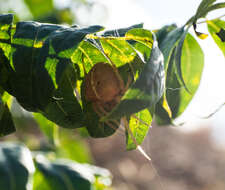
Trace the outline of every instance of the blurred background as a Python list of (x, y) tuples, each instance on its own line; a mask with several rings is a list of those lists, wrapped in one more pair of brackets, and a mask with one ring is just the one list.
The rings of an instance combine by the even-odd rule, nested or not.
[[(203, 49), (205, 56), (205, 65), (201, 82), (198, 92), (185, 112), (176, 122), (177, 124), (185, 122), (184, 126), (174, 127), (169, 126), (159, 127), (153, 122), (152, 127), (143, 145), (143, 147), (152, 159), (152, 165), (141, 155), (137, 151), (126, 152), (125, 147), (125, 137), (119, 133), (105, 139), (92, 139), (88, 137), (85, 130), (67, 130), (59, 128), (52, 123), (36, 122), (31, 114), (20, 108), (14, 99), (12, 110), (17, 129), (16, 133), (1, 139), (3, 141), (9, 140), (16, 141), (23, 141), (31, 150), (38, 150), (51, 151), (59, 157), (64, 157), (81, 162), (93, 163), (99, 166), (105, 167), (111, 171), (113, 176), (113, 188), (121, 190), (145, 190), (154, 189), (177, 190), (220, 190), (225, 189), (225, 121), (224, 117), (225, 113), (225, 107), (223, 107), (211, 117), (208, 119), (202, 119), (212, 113), (225, 102), (225, 89), (223, 85), (225, 81), (225, 63), (223, 55), (210, 37), (204, 40), (197, 39)], [(69, 25), (76, 24), (83, 26), (97, 24), (105, 26), (108, 29), (126, 27), (135, 24), (143, 22), (145, 28), (152, 30), (160, 28), (165, 25), (175, 23), (180, 26), (186, 22), (195, 12), (201, 0), (191, 0), (187, 1), (173, 0), (167, 1), (159, 0), (157, 1), (149, 0), (39, 0), (0, 0), (0, 13), (4, 13), (11, 12), (15, 14), (15, 21), (24, 20), (35, 20), (35, 21)], [(224, 14), (224, 9), (210, 13), (208, 19), (215, 18)], [(200, 23), (197, 30), (207, 33), (206, 25)]]

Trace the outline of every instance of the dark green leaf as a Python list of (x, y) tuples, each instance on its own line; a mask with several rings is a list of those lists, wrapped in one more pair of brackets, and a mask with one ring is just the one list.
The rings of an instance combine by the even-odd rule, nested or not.
[(220, 38), (222, 42), (225, 42), (225, 30), (223, 29), (219, 29), (221, 30), (217, 33), (216, 33), (219, 38)]
[[(75, 96), (74, 91), (76, 84), (76, 74), (73, 68), (71, 63), (65, 63), (65, 60), (64, 63), (58, 64), (58, 70), (63, 72), (60, 76), (60, 81), (58, 81), (58, 88), (53, 93), (52, 100), (50, 101), (45, 109), (43, 114), (50, 120), (63, 127), (70, 128), (84, 127), (83, 126), (83, 113), (81, 109), (81, 107), (76, 97)], [(56, 69), (56, 81), (57, 79), (57, 74), (58, 74)]]
[(205, 16), (210, 12), (214, 10), (221, 9), (221, 8), (225, 8), (225, 3), (216, 3), (218, 4), (214, 4), (209, 7), (208, 8), (205, 12), (205, 15), (203, 16)]
[(222, 51), (225, 57), (225, 21), (218, 19), (215, 20), (213, 20), (207, 21), (208, 29), (211, 35), (215, 42)]
[[(103, 168), (87, 164), (81, 164), (67, 160), (58, 160), (52, 163), (42, 158), (42, 161), (39, 157), (37, 160), (37, 169), (34, 175), (34, 181), (33, 190), (52, 190), (52, 185), (57, 189), (63, 188), (64, 189), (77, 190), (85, 188), (85, 190), (88, 189), (104, 190), (111, 185), (111, 179), (112, 177), (109, 171)], [(92, 185), (89, 185), (91, 181)], [(58, 185), (58, 187), (55, 186)]]
[(195, 15), (189, 19), (187, 23), (185, 24), (189, 25), (196, 24), (196, 23), (199, 18), (203, 18), (207, 16), (208, 13), (214, 10), (221, 9), (219, 8), (223, 8), (225, 7), (225, 3), (216, 3), (215, 4), (216, 0), (202, 0), (202, 1), (199, 6), (197, 10)]
[(0, 145), (0, 189), (9, 190), (18, 190), (16, 189), (25, 190), (29, 190), (31, 185), (30, 182), (32, 175), (34, 171), (34, 166), (30, 151), (27, 148), (20, 144), (2, 143)]
[(159, 47), (160, 47), (162, 42), (164, 39), (168, 34), (168, 33), (177, 28), (176, 24), (172, 24), (170, 25), (166, 25), (164, 26), (160, 29), (155, 31), (155, 35), (156, 35)]
[(165, 62), (164, 68), (167, 70), (170, 58), (173, 50), (180, 40), (182, 36), (184, 33), (184, 29), (182, 26), (181, 28), (177, 28), (173, 30), (170, 31), (170, 28), (169, 31), (169, 32), (164, 35), (158, 36), (161, 37), (157, 40), (159, 40), (159, 47), (162, 53), (163, 53), (164, 59), (164, 64)]
[[(15, 96), (20, 104), (29, 111), (39, 112), (45, 115), (47, 118), (61, 126), (68, 128), (83, 127), (83, 115), (80, 104), (74, 94), (77, 78), (79, 78), (76, 65), (71, 62), (71, 58), (79, 44), (85, 37), (87, 34), (94, 33), (102, 29), (102, 26), (92, 26), (85, 28), (69, 27), (46, 24), (41, 24), (37, 22), (18, 22), (12, 40), (10, 53), (11, 61), (6, 60), (5, 63), (9, 68), (11, 63), (11, 70), (7, 69), (10, 77), (5, 76), (1, 81), (1, 84), (4, 78), (5, 89), (14, 96)], [(11, 45), (5, 42), (4, 44)], [(7, 51), (3, 49), (4, 53)], [(3, 70), (1, 65), (0, 69)]]
[(202, 16), (202, 12), (203, 12), (215, 2), (217, 1), (215, 0), (202, 0), (202, 1), (198, 7), (197, 11), (196, 12), (196, 17), (199, 18), (200, 18), (201, 14)]
[(40, 155), (38, 156), (37, 156), (35, 161), (37, 170), (40, 171), (45, 178), (46, 182), (47, 183), (52, 187), (54, 187), (54, 190), (72, 190), (83, 189), (87, 190), (92, 189), (92, 183), (94, 183), (95, 179), (94, 175), (90, 173), (88, 169), (82, 165), (68, 160), (59, 160), (51, 163), (42, 156)]

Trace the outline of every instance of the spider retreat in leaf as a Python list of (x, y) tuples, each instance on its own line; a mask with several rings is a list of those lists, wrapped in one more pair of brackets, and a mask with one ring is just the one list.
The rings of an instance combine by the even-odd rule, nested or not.
[[(119, 72), (115, 65), (111, 65), (107, 63), (100, 62), (100, 63), (95, 64), (85, 77), (85, 81), (84, 94), (86, 101), (91, 102), (94, 110), (100, 118), (109, 112), (119, 103), (121, 99), (124, 94), (128, 89), (133, 80), (132, 75), (128, 74), (127, 79), (126, 86), (123, 80), (119, 73)], [(129, 125), (126, 116), (120, 119), (125, 128), (130, 135), (134, 143), (142, 154), (149, 160), (151, 159), (142, 149), (138, 144), (129, 127)], [(106, 124), (116, 130), (115, 126), (108, 121), (106, 121)], [(121, 124), (113, 119), (113, 123), (119, 126)], [(142, 122), (141, 120), (133, 115), (134, 118)], [(148, 126), (150, 125), (144, 123)]]
[(86, 101), (91, 102), (94, 110), (99, 116), (100, 117), (105, 115), (113, 109), (120, 101), (122, 97), (129, 87), (131, 83), (131, 76), (128, 76), (128, 79), (126, 84), (124, 84), (124, 82), (118, 71), (118, 70), (115, 65), (111, 65), (108, 63), (101, 62), (96, 64), (95, 64), (85, 77), (85, 86), (84, 93)]

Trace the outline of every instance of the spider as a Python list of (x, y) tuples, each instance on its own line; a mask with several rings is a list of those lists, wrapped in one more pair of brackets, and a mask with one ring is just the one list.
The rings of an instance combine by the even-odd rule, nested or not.
[(90, 102), (92, 102), (92, 105), (95, 112), (101, 117), (101, 116), (106, 114), (112, 110), (120, 101), (122, 97), (129, 87), (131, 83), (131, 78), (129, 75), (126, 85), (125, 85), (123, 80), (120, 75), (117, 69), (114, 65), (112, 67), (110, 64), (102, 62), (98, 62), (100, 63), (95, 64), (85, 77), (85, 90), (84, 88), (85, 99)]

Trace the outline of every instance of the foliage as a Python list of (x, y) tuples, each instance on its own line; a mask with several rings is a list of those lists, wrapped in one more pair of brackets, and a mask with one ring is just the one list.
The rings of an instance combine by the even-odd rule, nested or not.
[[(54, 151), (54, 159), (45, 152), (31, 153), (24, 145), (4, 143), (0, 144), (0, 177), (0, 187), (4, 189), (51, 189), (52, 184), (58, 189), (92, 189), (100, 190), (107, 189), (111, 182), (111, 176), (107, 170), (86, 164), (78, 164), (75, 160), (81, 162), (90, 162), (89, 152), (85, 150), (85, 144), (71, 136), (72, 129), (85, 128), (90, 136), (96, 138), (107, 137), (115, 133), (121, 125), (125, 128), (127, 150), (132, 150), (142, 143), (151, 125), (153, 118), (160, 125), (169, 125), (185, 111), (198, 88), (204, 66), (204, 54), (199, 44), (189, 32), (192, 26), (197, 37), (203, 39), (208, 36), (197, 31), (198, 20), (207, 16), (210, 11), (225, 7), (225, 3), (216, 3), (216, 0), (203, 0), (194, 15), (181, 27), (174, 25), (168, 25), (158, 29), (155, 33), (143, 28), (143, 24), (134, 25), (127, 28), (105, 31), (103, 27), (98, 25), (81, 28), (75, 25), (70, 27), (62, 25), (41, 23), (48, 21), (54, 23), (65, 22), (71, 24), (72, 22), (69, 9), (59, 11), (55, 8), (52, 0), (47, 0), (45, 7), (39, 5), (45, 1), (37, 1), (24, 0), (35, 21), (23, 21), (15, 23), (13, 14), (6, 14), (0, 15), (0, 137), (10, 134), (16, 130), (11, 112), (12, 97), (16, 99), (22, 107), (33, 114), (34, 118), (49, 141), (50, 146), (48, 152)], [(207, 20), (208, 31), (225, 56), (225, 22), (219, 19)], [(113, 78), (103, 81), (95, 79), (95, 64), (107, 64)], [(99, 73), (103, 76), (105, 71), (100, 69)], [(100, 97), (97, 91), (105, 92)], [(58, 159), (66, 156), (67, 160)], [(113, 98), (108, 99), (113, 93)], [(117, 87), (112, 89), (113, 84)], [(90, 94), (91, 99), (86, 97)]]
[(111, 175), (108, 170), (94, 166), (86, 164), (81, 164), (71, 160), (61, 159), (56, 159), (52, 161), (47, 158), (44, 154), (40, 152), (36, 153), (35, 152), (31, 153), (28, 148), (21, 144), (17, 143), (0, 143), (0, 174), (1, 178), (0, 183), (0, 187), (3, 189), (13, 189), (28, 190), (30, 189), (51, 190), (54, 185), (54, 189), (68, 189), (73, 190), (77, 189), (94, 190), (106, 190), (111, 184)]
[[(133, 149), (143, 142), (154, 115), (158, 124), (172, 124), (174, 119), (181, 115), (193, 97), (199, 85), (204, 63), (204, 55), (196, 40), (187, 32), (192, 25), (198, 37), (203, 38), (203, 34), (196, 31), (196, 24), (198, 19), (206, 16), (209, 11), (225, 7), (224, 3), (214, 3), (215, 1), (203, 0), (194, 16), (183, 26), (178, 28), (174, 25), (165, 26), (154, 33), (143, 28), (142, 24), (136, 25), (126, 28), (98, 33), (105, 29), (99, 25), (82, 28), (76, 26), (68, 27), (63, 25), (45, 24), (32, 21), (13, 23), (13, 14), (0, 15), (0, 84), (2, 89), (1, 102), (2, 109), (0, 134), (4, 135), (13, 131), (14, 127), (10, 116), (9, 110), (3, 97), (6, 92), (15, 97), (22, 107), (29, 111), (40, 113), (49, 120), (62, 127), (72, 129), (86, 127), (91, 137), (106, 137), (112, 135), (118, 128), (121, 120), (126, 129), (127, 143), (127, 149)], [(117, 94), (116, 99), (109, 102), (104, 102), (96, 96), (96, 100), (92, 101), (88, 100), (84, 90), (87, 84), (86, 79), (87, 73), (92, 72), (93, 66), (100, 62), (107, 63), (111, 66), (123, 88), (128, 87), (122, 94)], [(224, 51), (224, 21), (218, 19), (207, 22), (210, 33), (220, 48)], [(49, 131), (45, 130), (48, 136), (53, 140), (52, 133), (53, 128), (49, 126)], [(96, 88), (91, 80), (91, 87), (96, 94)], [(113, 102), (114, 106), (106, 107)], [(34, 9), (29, 5), (30, 10)], [(5, 123), (6, 119), (9, 124)]]

